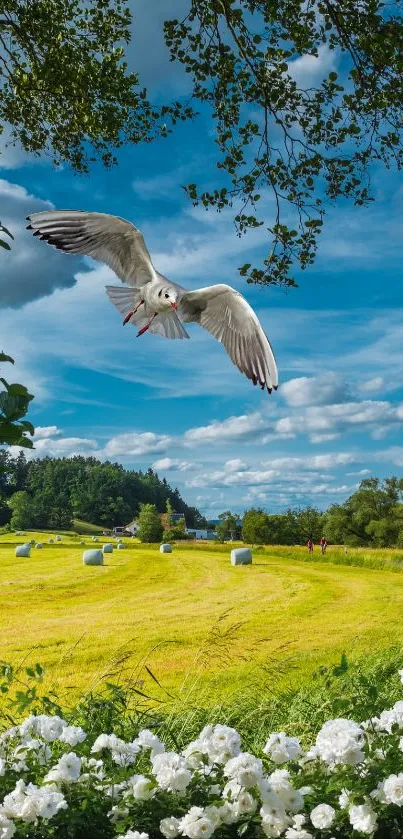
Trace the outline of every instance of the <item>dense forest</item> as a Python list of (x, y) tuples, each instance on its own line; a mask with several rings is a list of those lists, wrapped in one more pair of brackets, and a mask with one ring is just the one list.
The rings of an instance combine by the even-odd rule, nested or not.
[(167, 499), (176, 512), (183, 513), (188, 526), (194, 527), (205, 524), (198, 510), (187, 505), (176, 488), (172, 489), (165, 479), (161, 479), (151, 468), (147, 472), (127, 470), (118, 463), (101, 462), (92, 457), (50, 458), (27, 460), (23, 451), (15, 458), (4, 448), (0, 453), (0, 527), (10, 523), (14, 528), (54, 529), (68, 529), (74, 518), (109, 528), (126, 524), (138, 514), (142, 503), (154, 504), (159, 512), (165, 512)]

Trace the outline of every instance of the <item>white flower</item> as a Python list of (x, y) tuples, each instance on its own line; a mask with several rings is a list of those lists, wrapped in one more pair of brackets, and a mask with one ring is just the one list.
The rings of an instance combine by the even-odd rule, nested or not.
[(383, 794), (382, 798), (384, 802), (389, 804), (391, 803), (401, 807), (403, 804), (403, 773), (399, 773), (399, 775), (392, 774), (379, 785)]
[(346, 764), (355, 765), (361, 763), (364, 759), (364, 753), (362, 749), (364, 743), (365, 735), (363, 730), (357, 723), (341, 718), (326, 722), (318, 734), (316, 740), (316, 745), (319, 757), (331, 767), (340, 764)]
[(68, 805), (61, 793), (55, 789), (43, 787), (38, 790), (37, 799), (37, 813), (41, 818), (50, 819), (58, 813), (60, 809), (66, 809)]
[(182, 834), (189, 837), (189, 839), (209, 839), (213, 834), (215, 826), (213, 822), (205, 813), (203, 808), (194, 806), (190, 808), (189, 812), (180, 820), (179, 829)]
[(5, 816), (8, 817), (19, 818), (27, 822), (34, 822), (39, 817), (50, 819), (61, 809), (67, 809), (67, 804), (63, 795), (52, 785), (39, 788), (32, 784), (25, 785), (25, 783), (22, 779), (17, 782), (15, 789), (12, 792), (5, 796), (2, 809)]
[(375, 811), (371, 808), (369, 804), (363, 804), (359, 805), (351, 805), (348, 811), (350, 823), (354, 830), (367, 834), (373, 834), (377, 826), (377, 819)]
[(19, 727), (19, 730), (21, 737), (31, 734), (31, 732), (35, 734), (47, 742), (52, 742), (60, 738), (63, 728), (67, 727), (67, 723), (63, 719), (56, 715), (52, 716), (42, 714), (37, 716), (32, 715), (25, 720)]
[(219, 808), (219, 815), (220, 823), (227, 825), (233, 824), (237, 821), (237, 817), (234, 808), (233, 804), (226, 801)]
[(166, 839), (175, 839), (179, 834), (179, 828), (180, 820), (174, 817), (168, 817), (161, 820), (159, 828), (160, 828), (160, 831)]
[(280, 764), (298, 758), (301, 754), (301, 750), (298, 738), (288, 736), (283, 732), (273, 732), (270, 736), (263, 750), (265, 754), (269, 755), (275, 763)]
[(72, 752), (63, 755), (58, 762), (45, 777), (44, 781), (53, 781), (74, 782), (78, 780), (81, 769), (81, 758), (77, 756), (74, 752)]
[(235, 757), (230, 759), (225, 765), (223, 770), (225, 776), (238, 782), (242, 787), (249, 788), (258, 785), (262, 779), (263, 769), (261, 760), (246, 752), (244, 752)]
[(393, 725), (397, 725), (401, 730), (403, 727), (403, 701), (401, 700), (396, 702), (392, 709), (386, 710), (382, 712), (376, 722), (376, 728), (391, 733)]
[(113, 805), (112, 808), (108, 813), (108, 817), (113, 824), (128, 816), (129, 816), (129, 809), (121, 804)]
[(286, 831), (285, 836), (289, 839), (312, 839), (312, 834), (305, 830), (304, 827), (306, 820), (304, 814), (298, 814), (294, 816), (292, 826)]
[(129, 830), (123, 835), (122, 839), (149, 839), (149, 837), (148, 833), (144, 832), (140, 832), (135, 830)]
[(399, 669), (401, 670), (398, 670), (398, 674), (403, 685), (403, 669)]
[(209, 764), (223, 764), (239, 754), (241, 749), (241, 739), (239, 733), (233, 728), (219, 724), (214, 726), (206, 726), (201, 732), (198, 738), (187, 746), (183, 753), (187, 759), (188, 765), (192, 768), (196, 768), (203, 763), (203, 756), (206, 754)]
[(0, 813), (0, 839), (11, 839), (14, 835), (16, 829), (13, 821), (9, 819), (2, 813)]
[(165, 746), (159, 738), (148, 729), (145, 729), (140, 732), (138, 736), (133, 742), (135, 744), (144, 749), (147, 748), (151, 749), (151, 755), (152, 759), (155, 755), (165, 752)]
[(111, 748), (110, 743), (112, 735), (104, 734), (100, 734), (96, 739), (91, 749), (91, 753), (96, 753), (101, 751), (105, 749)]
[(187, 767), (186, 762), (184, 757), (172, 752), (166, 752), (156, 755), (152, 760), (152, 770), (161, 789), (173, 792), (183, 792), (189, 784), (191, 780), (191, 773)]
[(74, 746), (84, 741), (87, 736), (85, 732), (81, 727), (75, 726), (66, 726), (63, 730), (59, 738), (60, 741), (68, 744), (69, 745)]
[(269, 790), (273, 790), (280, 799), (285, 809), (292, 812), (298, 812), (303, 806), (303, 796), (300, 790), (296, 790), (293, 786), (290, 780), (290, 773), (284, 769), (276, 769), (269, 777), (265, 784), (260, 784), (260, 791), (262, 800), (267, 800), (267, 794), (266, 783), (268, 786)]
[(310, 819), (314, 827), (321, 830), (325, 830), (331, 826), (334, 820), (335, 814), (335, 809), (328, 804), (324, 803), (318, 805), (312, 810), (310, 815)]
[(5, 773), (6, 766), (5, 761), (3, 758), (0, 758), (0, 776), (3, 776)]
[(153, 782), (145, 776), (136, 774), (129, 778), (126, 785), (127, 787), (127, 792), (132, 795), (135, 799), (144, 801), (149, 800), (155, 795), (155, 788)]
[(350, 798), (351, 792), (343, 788), (339, 797), (339, 804), (340, 808), (345, 809), (347, 809), (350, 805)]
[(275, 839), (281, 835), (285, 829), (290, 824), (290, 820), (286, 813), (281, 801), (275, 793), (272, 793), (272, 798), (262, 805), (260, 812), (262, 820), (262, 828), (265, 835), (271, 839)]

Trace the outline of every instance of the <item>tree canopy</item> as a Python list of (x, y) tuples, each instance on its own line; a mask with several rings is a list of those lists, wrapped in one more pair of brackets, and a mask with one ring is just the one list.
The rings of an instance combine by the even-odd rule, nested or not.
[[(27, 461), (23, 453), (14, 458), (6, 449), (0, 449), (0, 524), (8, 523), (13, 512), (13, 526), (28, 528), (70, 528), (73, 517), (106, 528), (125, 525), (139, 513), (142, 504), (154, 504), (159, 513), (164, 512), (168, 498), (173, 507), (184, 515), (191, 526), (196, 526), (200, 516), (198, 510), (186, 504), (178, 490), (172, 488), (151, 469), (146, 472), (124, 469), (119, 463), (101, 462), (92, 457), (46, 458)], [(15, 521), (21, 510), (24, 522), (17, 526)]]
[[(217, 150), (216, 168), (206, 169), (205, 184), (189, 183), (185, 188), (191, 201), (219, 211), (232, 207), (237, 234), (242, 235), (252, 228), (265, 227), (269, 252), (261, 265), (244, 264), (239, 271), (250, 283), (296, 285), (292, 275), (296, 264), (304, 269), (313, 263), (328, 204), (340, 198), (362, 207), (374, 199), (370, 177), (373, 164), (402, 169), (403, 41), (402, 0), (390, 4), (383, 0), (247, 0), (188, 0), (188, 12), (183, 20), (165, 20), (164, 35), (172, 60), (180, 63), (189, 77), (190, 93), (183, 100), (152, 104), (136, 72), (129, 71), (124, 54), (130, 39), (131, 16), (127, 0), (4, 0), (0, 16), (0, 130), (8, 124), (12, 140), (33, 154), (47, 154), (54, 163), (66, 162), (79, 172), (87, 172), (92, 161), (100, 158), (107, 167), (117, 162), (116, 152), (123, 143), (148, 142), (167, 135), (178, 121), (195, 118), (195, 105), (214, 121)], [(295, 59), (333, 55), (341, 69), (325, 69), (313, 84), (297, 78)]]
[[(240, 271), (250, 282), (294, 285), (290, 271), (296, 260), (302, 269), (313, 263), (327, 205), (336, 198), (345, 198), (360, 206), (373, 200), (370, 178), (372, 164), (382, 163), (386, 168), (402, 168), (403, 38), (402, 0), (391, 3), (382, 0), (259, 0), (190, 0), (186, 19), (165, 22), (165, 37), (173, 59), (182, 63), (191, 80), (193, 98), (208, 106), (216, 126), (217, 164), (221, 174), (212, 188), (202, 191), (193, 183), (186, 188), (191, 200), (219, 210), (232, 205), (235, 209), (235, 225), (240, 236), (249, 228), (266, 225), (272, 246), (261, 268), (244, 264)], [(339, 58), (340, 72), (331, 69), (313, 84), (298, 81), (293, 61), (302, 56), (318, 56), (326, 50)]]
[[(30, 401), (34, 398), (28, 391), (26, 387), (17, 383), (9, 384), (7, 380), (0, 376), (0, 381), (3, 387), (0, 391), (0, 444), (16, 445), (28, 448), (34, 447), (32, 441), (28, 435), (32, 436), (34, 433), (34, 429), (31, 423), (24, 419), (27, 412)], [(0, 351), (0, 363), (10, 363), (14, 364), (14, 360), (9, 356)]]
[(99, 158), (107, 167), (116, 162), (116, 150), (125, 142), (147, 142), (168, 132), (170, 123), (191, 113), (178, 102), (165, 107), (151, 106), (145, 90), (140, 88), (137, 74), (129, 71), (123, 56), (130, 39), (131, 14), (126, 0), (3, 0), (0, 12), (0, 127), (9, 126), (12, 141), (18, 141), (24, 150), (38, 155), (44, 153), (56, 164), (69, 163), (77, 172), (88, 172), (90, 163)]

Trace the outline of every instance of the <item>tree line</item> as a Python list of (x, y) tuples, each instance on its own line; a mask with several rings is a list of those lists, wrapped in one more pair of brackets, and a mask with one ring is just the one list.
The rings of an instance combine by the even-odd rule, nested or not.
[(93, 457), (50, 458), (27, 460), (23, 451), (14, 457), (6, 448), (0, 451), (0, 527), (8, 524), (14, 529), (69, 529), (74, 518), (107, 528), (124, 525), (137, 516), (143, 504), (153, 504), (158, 512), (166, 512), (168, 501), (174, 511), (183, 514), (189, 527), (203, 526), (205, 522), (197, 509), (186, 504), (177, 488), (172, 488), (164, 478), (160, 478), (151, 468), (144, 472), (126, 469), (118, 463), (102, 462)]
[(389, 477), (382, 481), (377, 478), (367, 478), (360, 483), (359, 489), (342, 504), (332, 504), (324, 513), (312, 506), (296, 510), (288, 509), (285, 513), (272, 515), (259, 508), (252, 508), (245, 511), (242, 521), (229, 511), (219, 515), (220, 523), (217, 527), (218, 538), (241, 538), (246, 542), (252, 544), (272, 544), (287, 545), (304, 544), (310, 539), (317, 543), (324, 534), (330, 543), (354, 546), (383, 547), (403, 547), (403, 479)]

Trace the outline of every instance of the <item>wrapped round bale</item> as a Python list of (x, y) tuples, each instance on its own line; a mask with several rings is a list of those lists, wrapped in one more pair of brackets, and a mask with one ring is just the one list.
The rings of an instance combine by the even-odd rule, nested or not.
[(244, 565), (252, 563), (252, 553), (250, 548), (239, 548), (231, 550), (231, 565), (235, 566), (238, 565)]
[(59, 535), (56, 536), (56, 541), (58, 541), (58, 542), (62, 540), (62, 537)]
[(160, 553), (168, 553), (172, 552), (172, 549), (170, 544), (166, 543), (160, 545)]
[(112, 543), (107, 543), (103, 545), (103, 553), (112, 553), (114, 549), (114, 547)]
[(99, 541), (97, 537), (93, 536), (95, 537), (92, 537), (92, 541), (94, 542), (98, 542)]
[(29, 544), (25, 544), (23, 545), (17, 546), (15, 550), (15, 556), (18, 557), (30, 557), (31, 545)]
[(51, 537), (48, 541), (49, 544), (53, 544), (54, 542), (54, 541)]
[(126, 547), (124, 543), (120, 542), (119, 542), (117, 546), (118, 550), (126, 549), (124, 548)]
[(36, 546), (37, 549), (41, 549), (43, 548), (43, 544), (41, 543), (37, 543)]
[(88, 550), (84, 551), (83, 556), (83, 565), (103, 565), (103, 552), (99, 549)]

